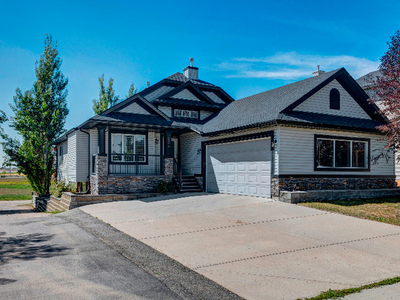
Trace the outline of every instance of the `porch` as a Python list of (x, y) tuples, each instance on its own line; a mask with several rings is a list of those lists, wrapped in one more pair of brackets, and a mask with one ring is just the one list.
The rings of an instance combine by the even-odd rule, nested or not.
[(152, 192), (160, 181), (171, 182), (176, 171), (176, 162), (174, 162), (174, 147), (172, 135), (178, 132), (162, 128), (125, 127), (109, 126), (99, 126), (91, 130), (91, 136), (96, 138), (97, 142), (97, 146), (90, 147), (92, 155), (90, 164), (91, 168), (90, 182), (92, 195), (113, 194), (145, 193)]

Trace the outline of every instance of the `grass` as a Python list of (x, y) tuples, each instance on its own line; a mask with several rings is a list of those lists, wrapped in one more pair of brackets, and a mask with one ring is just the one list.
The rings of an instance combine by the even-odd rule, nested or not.
[(28, 200), (32, 199), (32, 190), (28, 182), (25, 177), (0, 177), (0, 201), (7, 201), (24, 200)]
[(388, 279), (387, 279), (374, 283), (355, 288), (352, 288), (340, 290), (333, 290), (329, 289), (328, 291), (324, 292), (323, 292), (319, 295), (311, 298), (307, 298), (304, 300), (321, 300), (334, 299), (338, 299), (351, 294), (358, 293), (364, 290), (375, 288), (387, 285), (391, 285), (400, 282), (400, 277), (396, 277)]
[(400, 226), (400, 197), (393, 197), (389, 198), (367, 199), (344, 200), (340, 200), (329, 202), (320, 202), (300, 203), (299, 205), (322, 210), (335, 212), (351, 216), (377, 221)]
[(27, 195), (22, 195), (6, 194), (4, 195), (0, 195), (0, 201), (13, 201), (26, 200), (30, 200), (32, 199), (32, 195), (31, 194)]

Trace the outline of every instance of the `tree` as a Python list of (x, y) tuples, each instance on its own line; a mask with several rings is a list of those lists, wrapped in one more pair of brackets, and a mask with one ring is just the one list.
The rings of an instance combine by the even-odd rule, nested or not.
[(128, 98), (132, 96), (137, 93), (137, 89), (134, 88), (134, 84), (133, 81), (129, 89), (128, 93), (129, 94), (125, 97)]
[(398, 29), (388, 43), (389, 48), (386, 53), (382, 56), (379, 68), (381, 75), (376, 78), (375, 80), (371, 78), (368, 80), (372, 87), (374, 94), (372, 97), (375, 101), (381, 101), (382, 105), (380, 105), (381, 114), (388, 120), (388, 124), (377, 127), (381, 132), (385, 134), (387, 141), (386, 150), (391, 150), (400, 151), (400, 32)]
[(7, 121), (7, 118), (5, 113), (1, 110), (0, 111), (0, 124), (5, 123), (3, 122)]
[(119, 96), (116, 96), (114, 91), (113, 84), (114, 79), (110, 78), (108, 82), (108, 86), (106, 90), (104, 83), (104, 73), (102, 76), (98, 78), (100, 86), (99, 93), (99, 99), (94, 99), (93, 102), (93, 110), (95, 114), (99, 114), (104, 111), (116, 104), (119, 100)]
[(60, 69), (62, 63), (57, 48), (57, 43), (52, 41), (52, 35), (46, 35), (44, 51), (41, 56), (35, 67), (36, 79), (31, 89), (24, 92), (17, 88), (11, 107), (15, 116), (10, 118), (10, 127), (14, 128), (22, 138), (22, 142), (3, 133), (1, 133), (3, 149), (6, 155), (6, 163), (14, 163), (19, 169), (19, 171), (25, 174), (34, 191), (40, 194), (49, 194), (51, 181), (51, 177), (54, 172), (54, 154), (51, 143), (64, 132), (64, 126), (67, 114), (69, 113), (67, 106), (66, 98), (68, 93), (66, 87), (68, 83), (68, 79), (64, 77)]

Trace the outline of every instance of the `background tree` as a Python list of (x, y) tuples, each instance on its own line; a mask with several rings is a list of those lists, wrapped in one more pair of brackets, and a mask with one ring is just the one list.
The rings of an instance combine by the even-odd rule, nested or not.
[(389, 120), (388, 124), (380, 126), (377, 128), (386, 135), (387, 141), (386, 149), (400, 151), (400, 32), (398, 29), (388, 43), (389, 48), (382, 58), (379, 68), (381, 75), (374, 79), (370, 78), (369, 81), (372, 87), (374, 94), (372, 97), (375, 101), (381, 101), (380, 110), (381, 108), (381, 114)]
[(7, 121), (7, 119), (6, 114), (2, 111), (0, 109), (0, 124), (1, 124), (6, 121)]
[(68, 111), (66, 99), (68, 93), (66, 89), (68, 82), (60, 70), (62, 62), (57, 49), (57, 43), (52, 41), (52, 35), (46, 35), (44, 51), (41, 56), (35, 67), (36, 79), (31, 89), (23, 92), (18, 87), (11, 106), (14, 116), (10, 118), (10, 127), (14, 128), (22, 138), (22, 142), (3, 133), (1, 133), (3, 149), (6, 155), (5, 164), (13, 163), (19, 168), (19, 172), (25, 174), (34, 191), (40, 194), (49, 194), (52, 174), (55, 172), (53, 163), (54, 159), (51, 143), (64, 132), (64, 125)]
[(128, 93), (129, 94), (125, 97), (128, 98), (132, 96), (137, 93), (137, 89), (134, 88), (134, 84), (133, 81), (129, 89)]
[(116, 104), (119, 100), (119, 96), (115, 95), (115, 92), (113, 87), (113, 83), (114, 79), (110, 78), (108, 82), (108, 86), (109, 87), (105, 88), (104, 81), (104, 73), (102, 76), (98, 78), (100, 86), (99, 93), (99, 99), (94, 99), (93, 102), (93, 110), (95, 114), (99, 114), (104, 111)]

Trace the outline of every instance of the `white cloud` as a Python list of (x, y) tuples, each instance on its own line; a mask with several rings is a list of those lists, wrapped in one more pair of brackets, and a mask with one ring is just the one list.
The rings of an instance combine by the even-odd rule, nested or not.
[(219, 64), (218, 67), (223, 70), (227, 71), (232, 74), (225, 75), (229, 78), (264, 78), (287, 79), (287, 80), (294, 79), (305, 78), (312, 75), (312, 72), (316, 70), (318, 65), (320, 65), (320, 70), (329, 71), (343, 67), (347, 69), (354, 78), (358, 78), (368, 73), (377, 69), (379, 65), (379, 61), (373, 61), (368, 59), (346, 55), (331, 56), (315, 55), (306, 55), (295, 52), (287, 52), (285, 53), (277, 53), (272, 56), (261, 58), (235, 58), (230, 61)]

